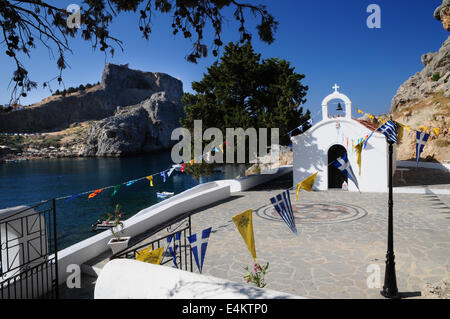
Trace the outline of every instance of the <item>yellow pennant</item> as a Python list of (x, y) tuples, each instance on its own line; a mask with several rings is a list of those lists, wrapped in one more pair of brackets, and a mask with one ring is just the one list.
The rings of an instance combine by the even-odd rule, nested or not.
[[(398, 143), (401, 143), (401, 141), (403, 137), (404, 133), (404, 129), (406, 126), (398, 122), (394, 121), (394, 122), (397, 126), (398, 127), (397, 131), (397, 135)], [(409, 130), (408, 131), (409, 133)]]
[(356, 109), (358, 113), (362, 114), (365, 113), (361, 110), (357, 108)]
[(361, 175), (361, 155), (364, 142), (365, 141), (361, 142), (355, 146), (354, 147), (355, 151), (356, 149), (357, 158), (356, 156), (357, 160), (356, 160), (359, 167), (359, 175)]
[(222, 153), (224, 153), (223, 146), (223, 144), (221, 144), (220, 143), (219, 148)]
[(433, 128), (433, 130), (437, 136), (439, 136), (440, 130), (440, 128)]
[(150, 181), (150, 186), (153, 187), (154, 186), (153, 183), (153, 176), (147, 176), (149, 177), (145, 177)]
[(405, 126), (408, 132), (410, 132), (411, 126), (409, 125), (407, 125)]
[(297, 202), (300, 190), (301, 189), (303, 189), (309, 192), (311, 191), (318, 173), (319, 172), (317, 172), (312, 175), (308, 177), (301, 182), (297, 184), (297, 191), (296, 196), (296, 200)]
[(256, 263), (257, 263), (257, 259), (256, 255), (254, 235), (253, 229), (252, 216), (252, 209), (251, 209), (232, 217), (232, 219), (241, 235), (249, 250)]
[(159, 248), (152, 250), (151, 251), (152, 246), (149, 247), (144, 249), (136, 252), (135, 259), (141, 261), (153, 264), (155, 264), (159, 265), (161, 262), (162, 256), (164, 251), (164, 247)]
[(190, 165), (193, 165), (194, 164), (194, 160), (193, 158), (190, 162)]
[(417, 128), (420, 129), (418, 130), (424, 131), (428, 130), (428, 128), (424, 126), (421, 126)]
[(375, 117), (372, 115), (368, 113), (366, 113), (370, 119), (374, 119)]

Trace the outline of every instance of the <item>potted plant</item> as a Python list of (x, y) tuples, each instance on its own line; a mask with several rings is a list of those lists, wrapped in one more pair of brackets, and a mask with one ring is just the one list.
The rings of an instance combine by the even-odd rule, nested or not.
[(113, 254), (115, 254), (120, 251), (128, 247), (128, 243), (131, 237), (127, 236), (119, 236), (118, 226), (122, 227), (121, 228), (120, 232), (124, 231), (123, 230), (123, 223), (120, 219), (123, 215), (119, 204), (117, 204), (115, 210), (114, 215), (109, 213), (108, 214), (108, 218), (107, 222), (110, 222), (113, 217), (113, 227), (110, 228), (112, 233), (114, 237), (109, 240), (108, 244), (112, 250)]

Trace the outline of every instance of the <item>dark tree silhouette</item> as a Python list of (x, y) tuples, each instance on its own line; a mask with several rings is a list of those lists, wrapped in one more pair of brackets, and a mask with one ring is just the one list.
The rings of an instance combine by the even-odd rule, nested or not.
[[(139, 12), (139, 30), (147, 41), (152, 31), (151, 27), (152, 15), (156, 13), (172, 14), (173, 20), (172, 24), (173, 34), (182, 33), (184, 37), (192, 39), (194, 45), (185, 58), (190, 62), (196, 63), (200, 58), (208, 56), (208, 49), (204, 39), (204, 32), (209, 24), (214, 29), (214, 38), (212, 44), (212, 52), (214, 56), (218, 56), (218, 50), (222, 46), (221, 35), (225, 9), (232, 8), (234, 17), (237, 20), (241, 43), (250, 42), (252, 37), (245, 24), (248, 12), (260, 19), (257, 30), (260, 39), (269, 44), (274, 41), (274, 36), (278, 23), (266, 10), (265, 6), (242, 3), (232, 0), (98, 0), (84, 0), (78, 13), (70, 12), (47, 1), (34, 0), (12, 1), (0, 0), (0, 44), (6, 46), (6, 54), (13, 59), (16, 67), (12, 79), (14, 85), (11, 97), (16, 101), (22, 96), (26, 96), (26, 92), (37, 87), (37, 83), (31, 80), (27, 71), (19, 56), (21, 52), (31, 57), (30, 51), (37, 45), (44, 45), (56, 59), (59, 75), (43, 83), (43, 87), (48, 87), (52, 81), (62, 82), (62, 72), (67, 66), (65, 54), (71, 52), (68, 38), (73, 37), (80, 33), (84, 40), (93, 42), (93, 47), (114, 55), (114, 48), (118, 47), (123, 50), (121, 41), (110, 34), (109, 29), (112, 20), (122, 12)], [(69, 21), (73, 21), (74, 15), (79, 13), (81, 27), (70, 27)], [(54, 56), (53, 50), (57, 51), (57, 57)]]

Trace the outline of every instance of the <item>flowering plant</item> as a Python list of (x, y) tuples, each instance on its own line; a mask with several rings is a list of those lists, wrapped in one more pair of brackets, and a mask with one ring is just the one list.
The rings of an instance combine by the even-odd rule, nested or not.
[(256, 286), (260, 288), (264, 288), (266, 285), (265, 281), (265, 277), (267, 270), (269, 266), (269, 263), (262, 267), (259, 263), (255, 263), (254, 266), (254, 272), (250, 271), (249, 271), (248, 266), (244, 268), (249, 272), (244, 277), (246, 284), (250, 282), (255, 284)]
[(115, 210), (114, 215), (110, 213), (108, 213), (108, 217), (107, 222), (109, 223), (113, 218), (113, 224), (114, 226), (110, 228), (112, 233), (117, 240), (120, 240), (120, 236), (113, 230), (116, 228), (120, 225), (122, 230), (123, 230), (123, 223), (120, 219), (123, 215), (121, 208), (119, 204), (117, 204)]

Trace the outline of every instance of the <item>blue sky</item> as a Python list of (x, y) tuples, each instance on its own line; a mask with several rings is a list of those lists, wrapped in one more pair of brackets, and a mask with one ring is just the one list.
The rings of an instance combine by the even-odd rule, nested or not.
[[(283, 0), (277, 1), (257, 0), (248, 2), (266, 4), (268, 9), (280, 23), (273, 44), (268, 45), (258, 40), (256, 32), (252, 27), (255, 51), (261, 53), (263, 58), (276, 57), (288, 60), (298, 73), (305, 74), (304, 84), (309, 86), (305, 108), (309, 108), (314, 116), (319, 111), (322, 99), (332, 91), (335, 82), (341, 87), (340, 91), (348, 96), (356, 107), (373, 114), (386, 113), (399, 86), (412, 75), (422, 69), (421, 54), (438, 50), (449, 34), (433, 16), (434, 9), (440, 4), (441, 0), (344, 0), (340, 1), (330, 0), (315, 1), (297, 0)], [(105, 62), (121, 64), (129, 63), (130, 68), (156, 72), (163, 72), (183, 80), (184, 92), (192, 92), (191, 82), (201, 80), (206, 68), (217, 59), (211, 55), (196, 64), (189, 63), (184, 59), (192, 44), (180, 35), (173, 36), (170, 25), (173, 21), (169, 15), (154, 15), (150, 41), (143, 40), (138, 30), (138, 14), (126, 14), (117, 17), (111, 28), (112, 34), (124, 42), (124, 53), (117, 49), (114, 57), (92, 49), (90, 44), (77, 38), (70, 41), (73, 53), (66, 56), (70, 68), (64, 72), (63, 77), (66, 87), (100, 81)], [(41, 83), (57, 75), (56, 61), (51, 59), (46, 49), (34, 49), (31, 59), (24, 58), (23, 62), (29, 71), (32, 79)], [(14, 66), (10, 57), (0, 54), (0, 104), (8, 103), (10, 96), (8, 86)], [(370, 13), (366, 13), (367, 6), (373, 3), (381, 6), (381, 29), (369, 29), (366, 25), (366, 20)], [(224, 43), (238, 39), (237, 26), (230, 12), (222, 39)], [(21, 104), (30, 104), (50, 95), (49, 90), (40, 88), (31, 92), (28, 97), (21, 100)], [(64, 7), (77, 1), (58, 1), (59, 5)], [(249, 14), (248, 21), (250, 26), (256, 25)], [(58, 88), (56, 82), (51, 87)], [(0, 52), (4, 52), (3, 44)]]

